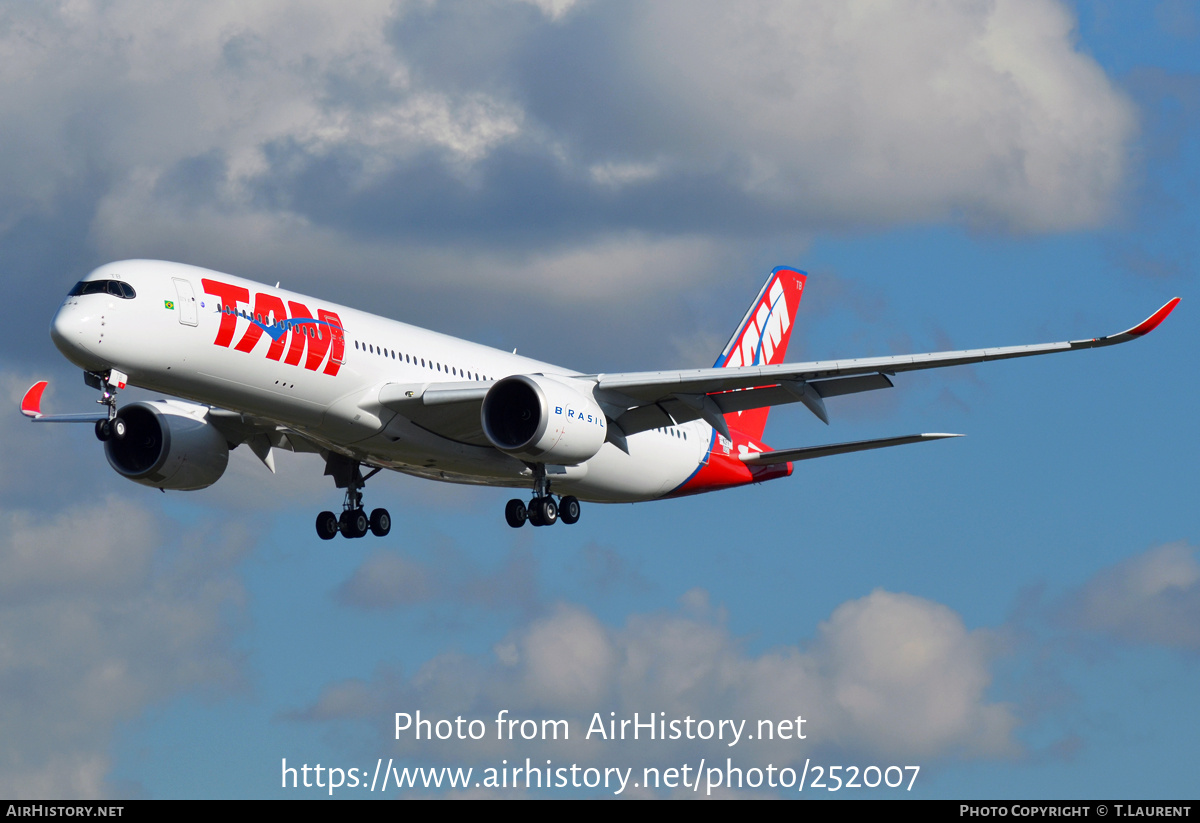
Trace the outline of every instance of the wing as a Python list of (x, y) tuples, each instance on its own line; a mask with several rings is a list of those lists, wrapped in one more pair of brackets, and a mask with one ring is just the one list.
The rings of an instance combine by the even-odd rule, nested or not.
[(1181, 301), (1177, 296), (1140, 324), (1122, 332), (1099, 338), (1043, 344), (882, 357), (806, 362), (765, 366), (595, 375), (582, 378), (596, 382), (595, 397), (626, 434), (702, 418), (728, 438), (723, 415), (752, 408), (802, 402), (827, 424), (828, 420), (823, 401), (825, 397), (891, 387), (890, 375), (903, 372), (1101, 347), (1127, 342), (1152, 332)]
[(273, 449), (281, 449), (296, 452), (320, 453), (328, 459), (327, 451), (298, 432), (269, 420), (241, 413), (214, 407), (208, 407), (204, 418), (219, 431), (233, 447), (244, 444), (255, 454), (272, 473), (276, 472)]
[(481, 421), (481, 407), (488, 390), (494, 384), (489, 382), (428, 382), (407, 384), (389, 383), (380, 388), (378, 399), (379, 404), (401, 415), (422, 428), (449, 439), (474, 445), (491, 447), (491, 443), (484, 434)]

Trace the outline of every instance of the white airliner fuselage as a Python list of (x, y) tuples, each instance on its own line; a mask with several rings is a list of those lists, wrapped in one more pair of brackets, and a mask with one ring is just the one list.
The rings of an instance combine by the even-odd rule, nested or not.
[[(321, 453), (338, 486), (349, 489), (344, 514), (332, 528), (328, 511), (317, 522), (322, 537), (365, 532), (359, 467), (384, 468), (451, 482), (534, 488), (529, 510), (515, 499), (506, 512), (510, 525), (553, 523), (556, 515), (552, 494), (560, 495), (566, 522), (578, 520), (578, 501), (631, 502), (718, 489), (789, 475), (793, 460), (931, 439), (946, 435), (921, 435), (771, 452), (760, 440), (769, 406), (800, 401), (827, 423), (824, 397), (888, 387), (898, 371), (1107, 345), (1146, 334), (1171, 311), (1177, 298), (1141, 325), (1112, 337), (1064, 343), (924, 355), (788, 364), (783, 359), (805, 278), (789, 268), (774, 270), (713, 369), (591, 376), (270, 286), (188, 265), (131, 259), (102, 266), (74, 287), (53, 320), (51, 335), (57, 347), (104, 391), (107, 415), (42, 415), (39, 383), (22, 404), (26, 415), (42, 420), (93, 419), (115, 469), (138, 482), (161, 488), (206, 487), (223, 473), (229, 448), (245, 443), (273, 470), (272, 448)], [(111, 391), (127, 383), (188, 400), (116, 407)]]
[[(492, 447), (448, 440), (375, 403), (380, 389), (389, 384), (490, 384), (511, 374), (575, 377), (571, 370), (288, 291), (178, 263), (136, 260), (110, 264), (91, 272), (87, 280), (117, 280), (132, 285), (137, 297), (125, 300), (107, 293), (69, 296), (53, 319), (51, 337), (68, 359), (85, 370), (96, 372), (116, 368), (128, 375), (128, 384), (274, 421), (335, 452), (359, 458), (362, 462), (441, 480), (527, 487), (531, 473), (525, 463)], [(584, 465), (567, 467), (554, 481), (556, 489), (592, 501), (629, 502), (659, 498), (684, 482), (704, 459), (712, 435), (706, 423), (695, 421), (679, 426), (686, 438), (654, 428), (630, 437), (628, 454), (608, 443)], [(279, 346), (282, 356), (270, 358), (271, 336), (263, 329), (249, 352), (235, 348), (257, 324), (252, 318), (259, 294), (280, 306), (297, 305), (338, 315), (344, 333), (343, 354), (335, 374), (329, 374), (332, 350), (308, 369), (310, 344), (296, 363), (286, 362), (291, 345)], [(286, 329), (286, 336), (307, 342), (331, 337), (330, 326), (318, 322)], [(207, 281), (246, 291), (250, 298), (235, 305), (204, 289)], [(229, 345), (213, 345), (223, 322), (233, 327)], [(183, 300), (195, 299), (194, 324), (184, 321)], [(268, 314), (260, 324), (268, 326), (286, 318)], [(193, 299), (176, 286), (181, 280), (191, 287)]]

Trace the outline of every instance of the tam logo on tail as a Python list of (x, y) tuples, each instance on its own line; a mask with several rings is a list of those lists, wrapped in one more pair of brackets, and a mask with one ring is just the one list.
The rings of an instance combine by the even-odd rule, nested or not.
[(794, 317), (800, 301), (806, 278), (804, 273), (785, 268), (776, 268), (713, 366), (717, 368), (776, 364), (784, 361)]
[[(787, 348), (806, 279), (805, 273), (784, 267), (774, 269), (715, 364), (715, 368), (774, 365), (785, 362)], [(730, 429), (736, 429), (753, 439), (760, 439), (764, 433), (769, 407), (724, 415)]]

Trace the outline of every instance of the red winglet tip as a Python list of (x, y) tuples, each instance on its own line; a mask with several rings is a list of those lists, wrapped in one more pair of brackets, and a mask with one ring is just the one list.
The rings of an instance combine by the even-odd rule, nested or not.
[(41, 400), (44, 391), (48, 385), (48, 381), (39, 381), (29, 388), (24, 396), (21, 403), (21, 410), (22, 414), (28, 417), (35, 418), (42, 416), (40, 408)]
[(1129, 334), (1137, 336), (1142, 336), (1154, 330), (1174, 309), (1179, 303), (1181, 298), (1177, 297), (1167, 303), (1150, 317), (1137, 326), (1129, 330)]

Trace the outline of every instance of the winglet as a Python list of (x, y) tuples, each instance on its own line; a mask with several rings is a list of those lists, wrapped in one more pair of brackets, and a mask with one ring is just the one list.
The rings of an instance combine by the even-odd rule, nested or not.
[(1179, 303), (1181, 298), (1177, 297), (1171, 300), (1143, 322), (1123, 333), (1124, 334), (1134, 336), (1143, 336), (1154, 330), (1174, 309)]
[(1180, 298), (1176, 297), (1169, 301), (1144, 321), (1137, 325), (1125, 331), (1104, 337), (1078, 341), (1070, 341), (1071, 349), (1102, 347), (1131, 341), (1146, 335), (1158, 327), (1180, 302)]
[(42, 417), (40, 406), (43, 393), (48, 385), (48, 381), (39, 381), (29, 388), (22, 399), (21, 406), (21, 412), (24, 416), (35, 419)]

